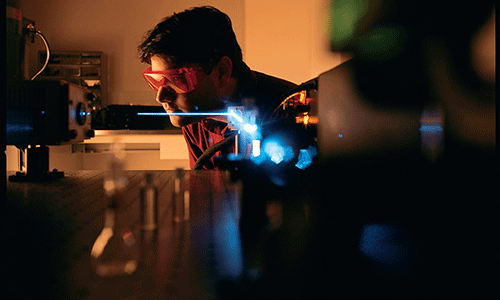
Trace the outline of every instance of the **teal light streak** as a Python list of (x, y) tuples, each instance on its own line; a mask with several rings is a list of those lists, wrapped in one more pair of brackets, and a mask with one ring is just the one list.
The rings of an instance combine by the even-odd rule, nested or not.
[(231, 113), (223, 112), (219, 113), (211, 112), (176, 112), (172, 113), (164, 112), (140, 112), (136, 114), (139, 116), (168, 116), (172, 115), (183, 116), (227, 116), (232, 115)]

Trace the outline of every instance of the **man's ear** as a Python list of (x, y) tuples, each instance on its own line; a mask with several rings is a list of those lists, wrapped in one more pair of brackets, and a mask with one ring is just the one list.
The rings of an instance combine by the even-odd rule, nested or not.
[(219, 88), (223, 88), (224, 86), (228, 85), (231, 78), (233, 65), (231, 60), (228, 56), (223, 56), (215, 67), (217, 71), (217, 77), (219, 85)]

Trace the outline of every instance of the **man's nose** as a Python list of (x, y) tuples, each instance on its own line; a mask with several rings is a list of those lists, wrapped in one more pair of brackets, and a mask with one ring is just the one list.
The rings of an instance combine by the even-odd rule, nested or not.
[(175, 100), (177, 96), (175, 92), (171, 87), (166, 86), (160, 86), (157, 92), (156, 97), (156, 101), (161, 104), (162, 103), (169, 103), (175, 101)]

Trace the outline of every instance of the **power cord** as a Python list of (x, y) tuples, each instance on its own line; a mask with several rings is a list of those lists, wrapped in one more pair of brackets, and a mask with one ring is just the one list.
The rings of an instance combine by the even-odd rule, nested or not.
[(235, 140), (235, 136), (237, 135), (237, 132), (233, 132), (235, 133), (230, 133), (232, 134), (221, 141), (213, 145), (206, 150), (204, 152), (197, 160), (194, 165), (193, 164), (192, 170), (201, 170), (206, 162), (210, 161), (209, 160), (215, 153), (224, 148), (228, 145)]
[(50, 48), (46, 39), (42, 33), (35, 28), (33, 24), (32, 25), (31, 23), (26, 26), (26, 30), (37, 35), (41, 38), (45, 45), (47, 52), (46, 60), (44, 64), (40, 70), (31, 78), (31, 81), (35, 80), (45, 69), (47, 66), (50, 59)]

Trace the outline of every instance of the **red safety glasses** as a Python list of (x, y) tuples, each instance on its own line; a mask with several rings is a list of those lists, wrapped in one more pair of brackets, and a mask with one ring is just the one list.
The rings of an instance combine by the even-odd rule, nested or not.
[(156, 92), (158, 91), (160, 87), (169, 87), (175, 90), (175, 92), (182, 94), (183, 93), (187, 93), (193, 90), (198, 82), (199, 77), (201, 72), (201, 68), (197, 67), (181, 68), (177, 69), (173, 69), (161, 71), (152, 71), (150, 66), (142, 72), (143, 77), (152, 89)]

